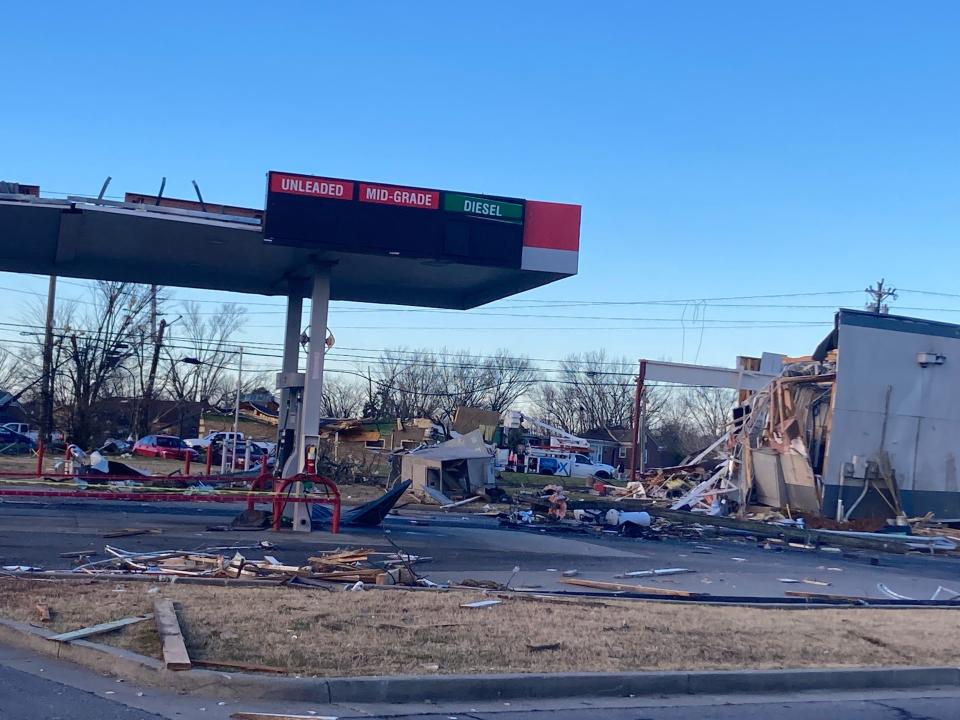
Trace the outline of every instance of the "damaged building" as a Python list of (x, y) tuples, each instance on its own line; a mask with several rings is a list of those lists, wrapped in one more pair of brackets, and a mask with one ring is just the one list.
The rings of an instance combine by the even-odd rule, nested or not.
[[(836, 314), (834, 329), (812, 355), (793, 359), (765, 353), (764, 358), (741, 358), (737, 370), (648, 361), (647, 380), (710, 384), (737, 390), (739, 399), (725, 436), (717, 441), (714, 468), (678, 505), (706, 512), (723, 513), (718, 501), (736, 506), (741, 517), (757, 504), (843, 523), (860, 519), (914, 518), (930, 514), (939, 519), (960, 519), (960, 480), (957, 475), (957, 458), (960, 447), (960, 411), (955, 400), (960, 388), (960, 325), (844, 308)], [(661, 471), (655, 479), (660, 484), (667, 478)], [(703, 473), (701, 457), (695, 472)]]

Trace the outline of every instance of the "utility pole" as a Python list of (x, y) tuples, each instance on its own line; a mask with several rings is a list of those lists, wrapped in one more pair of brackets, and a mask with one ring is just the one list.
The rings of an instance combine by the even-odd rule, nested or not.
[(236, 454), (239, 420), (240, 397), (242, 386), (243, 350), (242, 345), (239, 349), (238, 371), (235, 400), (233, 430), (231, 471), (236, 471)]
[[(641, 419), (642, 405), (642, 399), (644, 388), (646, 368), (646, 362), (640, 359), (636, 387), (632, 429), (632, 447), (631, 451), (629, 480), (637, 480), (637, 469), (639, 456), (641, 451), (640, 446), (640, 439), (643, 424)], [(641, 461), (641, 470), (643, 469)]]
[(49, 442), (52, 435), (53, 425), (53, 324), (54, 318), (57, 276), (51, 274), (49, 278), (44, 337), (44, 343), (42, 359), (41, 416), (40, 438), (42, 442)]
[(153, 284), (151, 287), (150, 295), (151, 299), (150, 319), (151, 327), (151, 338), (156, 345), (159, 345), (157, 319), (157, 285)]
[(149, 433), (149, 420), (150, 406), (153, 394), (160, 353), (164, 335), (167, 324), (165, 319), (161, 319), (159, 326), (154, 336), (155, 342), (150, 368), (141, 403), (137, 427), (137, 438), (142, 437)]
[(885, 314), (889, 312), (889, 307), (883, 302), (887, 299), (897, 300), (896, 288), (884, 288), (884, 278), (880, 278), (875, 289), (872, 285), (864, 290), (872, 298), (872, 302), (867, 305), (866, 309), (876, 314)]

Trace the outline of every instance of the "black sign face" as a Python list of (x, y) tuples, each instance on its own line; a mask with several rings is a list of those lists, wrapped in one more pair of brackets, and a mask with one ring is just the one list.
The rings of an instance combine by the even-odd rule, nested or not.
[(520, 268), (523, 240), (525, 200), (272, 172), (269, 176), (264, 231), (266, 240), (272, 244), (334, 251), (432, 259), (469, 264), (513, 268)]

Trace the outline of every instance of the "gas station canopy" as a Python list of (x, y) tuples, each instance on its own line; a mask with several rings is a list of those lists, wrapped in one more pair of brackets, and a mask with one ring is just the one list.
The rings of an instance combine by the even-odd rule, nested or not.
[(0, 193), (0, 270), (274, 295), (310, 296), (310, 281), (319, 270), (329, 271), (331, 299), (461, 309), (473, 307), (577, 274), (580, 206), (277, 172), (268, 173), (266, 211), (130, 194), (121, 202), (85, 197), (50, 199), (34, 194)]

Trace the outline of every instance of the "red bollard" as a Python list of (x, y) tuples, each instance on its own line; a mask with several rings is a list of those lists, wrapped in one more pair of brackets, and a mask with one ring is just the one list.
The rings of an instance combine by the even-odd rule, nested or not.
[(252, 481), (250, 490), (251, 494), (248, 496), (247, 507), (248, 511), (252, 511), (254, 508), (255, 498), (253, 493), (258, 491), (261, 487), (261, 485), (265, 487), (266, 481), (269, 477), (269, 473), (267, 467), (267, 461), (268, 457), (265, 453), (262, 457), (262, 462), (259, 475)]

